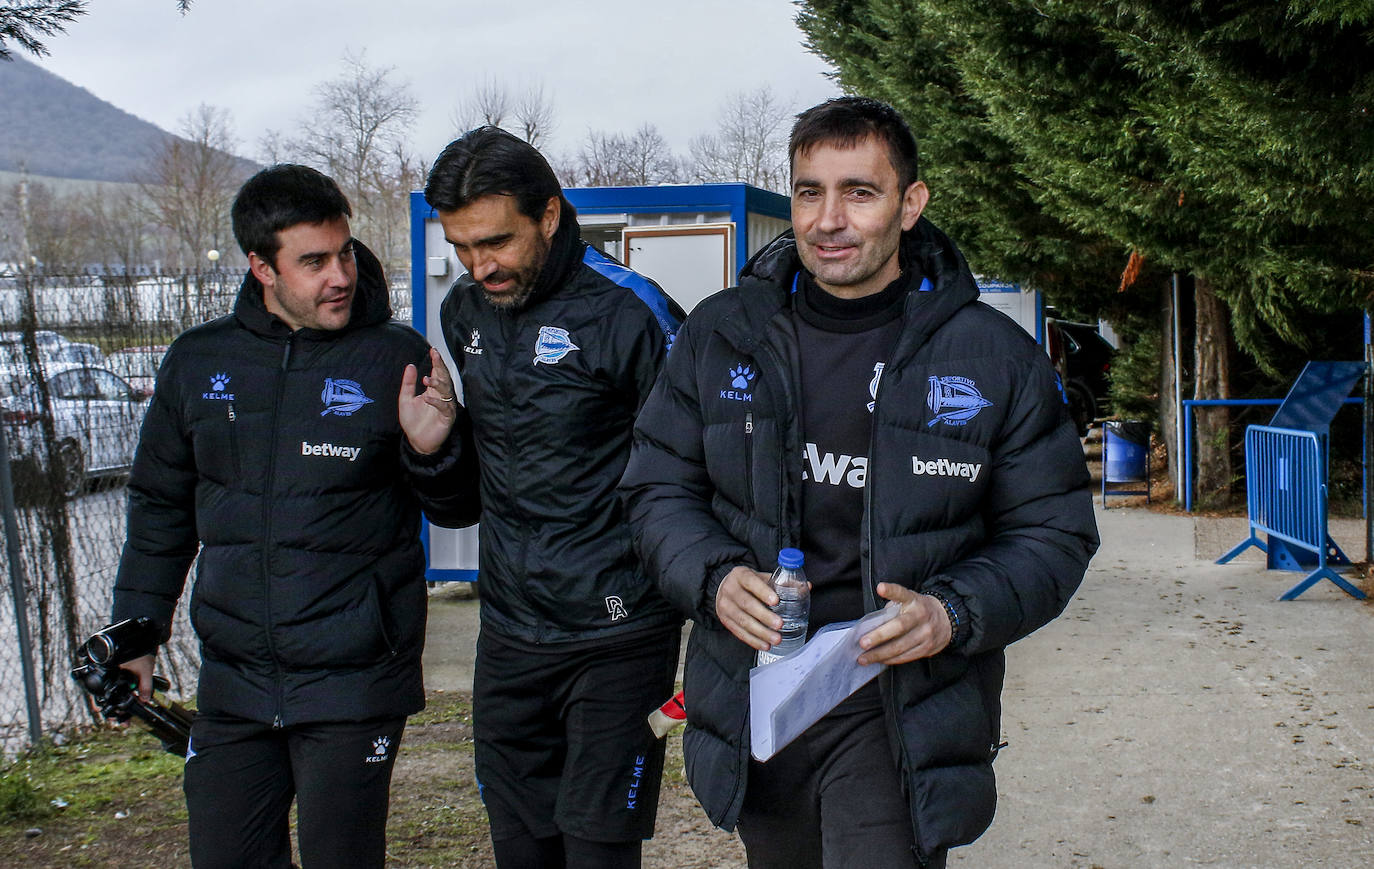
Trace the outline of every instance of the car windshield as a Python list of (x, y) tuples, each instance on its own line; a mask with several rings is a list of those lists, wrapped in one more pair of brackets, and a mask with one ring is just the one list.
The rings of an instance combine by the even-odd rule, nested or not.
[(49, 357), (50, 361), (69, 362), (96, 365), (103, 364), (103, 356), (97, 347), (87, 344), (73, 344), (63, 345), (53, 350)]
[(117, 351), (107, 356), (107, 367), (116, 373), (126, 377), (155, 377), (163, 355), (163, 348), (140, 348)]

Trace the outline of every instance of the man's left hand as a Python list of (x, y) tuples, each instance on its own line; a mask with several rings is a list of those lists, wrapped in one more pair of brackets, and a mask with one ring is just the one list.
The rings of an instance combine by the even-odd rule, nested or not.
[(417, 394), (416, 389), (418, 371), (415, 365), (408, 364), (404, 372), (398, 400), (399, 422), (412, 448), (420, 454), (431, 454), (439, 450), (447, 438), (456, 417), (455, 386), (438, 350), (430, 347), (431, 373), (423, 378), (426, 389)]
[(865, 650), (857, 660), (860, 665), (879, 663), (890, 665), (904, 663), (935, 655), (947, 647), (951, 640), (951, 628), (946, 610), (938, 599), (894, 583), (879, 583), (876, 590), (878, 595), (899, 605), (898, 614), (860, 639), (860, 646)]

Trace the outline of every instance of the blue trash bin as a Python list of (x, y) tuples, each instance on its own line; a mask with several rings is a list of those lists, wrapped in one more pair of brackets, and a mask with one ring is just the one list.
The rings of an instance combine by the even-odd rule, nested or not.
[(1138, 421), (1109, 421), (1104, 425), (1103, 464), (1104, 481), (1112, 483), (1147, 481), (1147, 453), (1149, 441), (1149, 424)]

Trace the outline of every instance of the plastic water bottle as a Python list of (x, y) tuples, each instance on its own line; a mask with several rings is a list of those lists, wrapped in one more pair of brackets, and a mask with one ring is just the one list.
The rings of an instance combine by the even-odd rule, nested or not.
[(795, 653), (805, 645), (808, 627), (810, 605), (809, 586), (803, 570), (804, 554), (797, 548), (784, 548), (778, 554), (778, 566), (771, 578), (771, 584), (780, 601), (771, 610), (782, 617), (781, 641), (768, 650), (757, 652), (757, 664), (761, 665), (774, 662)]

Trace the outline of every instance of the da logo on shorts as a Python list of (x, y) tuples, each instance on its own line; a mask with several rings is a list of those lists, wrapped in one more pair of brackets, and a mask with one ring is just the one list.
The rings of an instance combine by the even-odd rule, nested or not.
[(628, 617), (628, 612), (623, 602), (622, 598), (617, 595), (612, 595), (605, 598), (605, 603), (608, 614), (612, 622)]
[(939, 422), (953, 426), (962, 426), (975, 417), (983, 408), (991, 406), (991, 402), (984, 399), (972, 379), (958, 376), (930, 377), (927, 403), (936, 417), (926, 424), (930, 427)]

